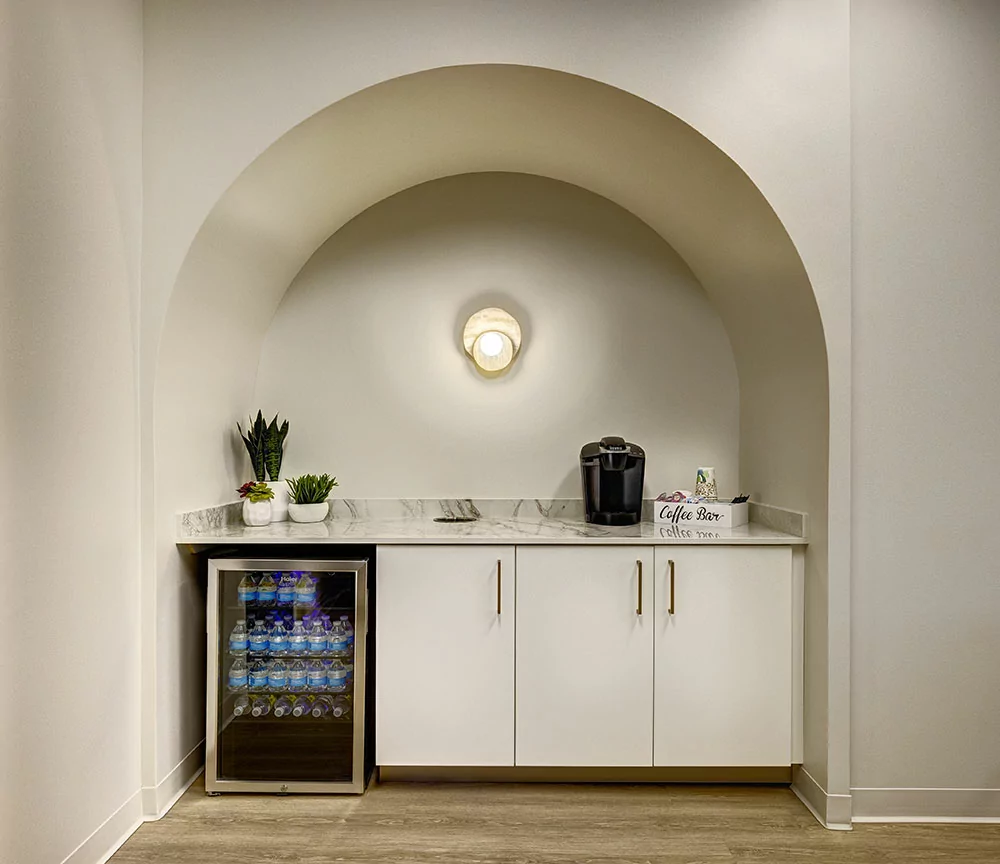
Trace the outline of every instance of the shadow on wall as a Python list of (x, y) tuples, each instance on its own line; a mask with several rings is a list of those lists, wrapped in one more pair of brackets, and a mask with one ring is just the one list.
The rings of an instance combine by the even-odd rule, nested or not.
[[(660, 491), (691, 483), (697, 464), (715, 464), (730, 489), (738, 485), (739, 394), (735, 364), (724, 327), (694, 276), (669, 245), (637, 218), (611, 202), (575, 186), (535, 176), (493, 173), (455, 176), (423, 184), (382, 201), (348, 223), (317, 251), (292, 283), (274, 317), (261, 350), (254, 404), (276, 405), (297, 423), (285, 456), (290, 474), (332, 465), (349, 497), (572, 497), (581, 494), (575, 476), (580, 446), (608, 434), (621, 434), (646, 448), (649, 486)], [(507, 375), (491, 378), (480, 374), (463, 350), (460, 331), (469, 315), (486, 305), (501, 305), (524, 322), (522, 349)]]

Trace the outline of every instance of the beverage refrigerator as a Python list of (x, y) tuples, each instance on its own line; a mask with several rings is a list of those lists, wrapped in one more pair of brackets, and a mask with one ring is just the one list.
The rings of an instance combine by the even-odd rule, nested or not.
[(366, 661), (368, 642), (368, 560), (213, 558), (208, 560), (208, 652), (206, 722), (206, 791), (210, 794), (225, 792), (316, 793), (363, 793), (372, 769), (372, 748), (366, 738)]

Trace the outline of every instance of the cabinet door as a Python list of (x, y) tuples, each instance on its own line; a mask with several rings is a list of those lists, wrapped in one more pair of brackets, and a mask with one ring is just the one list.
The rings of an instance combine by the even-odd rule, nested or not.
[(516, 764), (532, 766), (648, 766), (652, 764), (652, 644), (653, 632), (651, 568), (654, 559), (650, 547), (519, 547), (517, 551), (517, 645)]
[(514, 759), (514, 551), (512, 546), (430, 547), (426, 546), (380, 546), (377, 557), (376, 626), (376, 762), (381, 765), (511, 766)]
[(689, 547), (657, 547), (655, 554), (655, 704), (654, 765), (661, 766), (778, 766), (791, 764), (792, 605), (791, 550), (787, 547)]

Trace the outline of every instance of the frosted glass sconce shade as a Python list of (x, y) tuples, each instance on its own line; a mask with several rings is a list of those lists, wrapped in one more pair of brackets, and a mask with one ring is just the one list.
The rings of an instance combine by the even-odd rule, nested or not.
[(503, 309), (491, 307), (480, 310), (471, 316), (465, 326), (463, 333), (463, 341), (465, 350), (480, 371), (486, 374), (496, 374), (503, 371), (511, 364), (521, 347), (521, 329), (517, 321)]

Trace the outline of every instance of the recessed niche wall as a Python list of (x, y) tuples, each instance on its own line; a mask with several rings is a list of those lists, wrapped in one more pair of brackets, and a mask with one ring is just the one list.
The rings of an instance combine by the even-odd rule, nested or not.
[[(371, 207), (336, 232), (303, 267), (280, 303), (263, 344), (253, 404), (291, 419), (285, 473), (331, 471), (339, 476), (346, 497), (579, 497), (578, 454), (583, 443), (617, 433), (647, 448), (647, 494), (692, 485), (697, 464), (715, 464), (723, 493), (738, 486), (739, 398), (736, 366), (724, 326), (695, 277), (673, 249), (641, 220), (606, 199), (569, 184), (524, 174), (488, 173), (453, 176), (412, 187)], [(461, 329), (470, 313), (492, 304), (514, 313), (524, 329), (523, 350), (507, 375), (490, 380), (477, 375), (461, 346)]]

